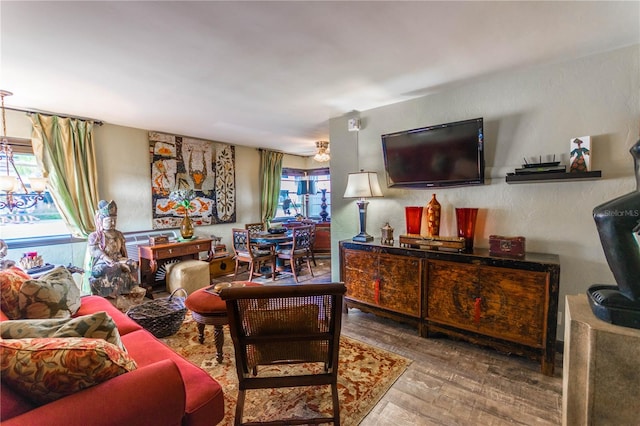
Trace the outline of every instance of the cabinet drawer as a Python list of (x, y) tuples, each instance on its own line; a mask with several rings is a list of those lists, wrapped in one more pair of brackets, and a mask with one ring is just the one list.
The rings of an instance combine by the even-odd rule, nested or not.
[(428, 304), (427, 319), (434, 320), (468, 330), (535, 347), (540, 347), (544, 345), (546, 293), (547, 287), (547, 273), (538, 272), (430, 261), (428, 268)]
[(204, 251), (209, 251), (210, 244), (201, 243), (197, 244), (181, 246), (166, 247), (154, 250), (154, 259), (162, 259), (173, 258), (183, 256), (190, 255)]

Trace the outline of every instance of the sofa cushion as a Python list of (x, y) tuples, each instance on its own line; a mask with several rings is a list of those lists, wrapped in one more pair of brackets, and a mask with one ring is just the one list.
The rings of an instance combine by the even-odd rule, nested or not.
[(99, 338), (124, 349), (120, 337), (120, 335), (112, 318), (105, 311), (101, 311), (93, 314), (67, 319), (52, 319), (18, 320), (7, 321), (0, 323), (0, 337), (4, 339), (42, 338), (49, 337), (55, 338), (72, 337)]
[(0, 270), (0, 306), (3, 313), (10, 319), (16, 319), (20, 318), (19, 301), (19, 292), (22, 285), (25, 281), (30, 279), (30, 277), (26, 272), (15, 266), (13, 266), (4, 270)]
[(3, 383), (22, 395), (38, 404), (44, 404), (108, 380), (119, 375), (136, 369), (136, 362), (125, 352), (116, 346), (101, 339), (71, 338), (0, 339), (0, 371)]
[(125, 314), (118, 309), (107, 299), (100, 296), (93, 295), (91, 296), (83, 296), (81, 299), (81, 306), (76, 316), (88, 315), (100, 311), (104, 311), (109, 314), (117, 326), (120, 336), (122, 336), (131, 332), (143, 329), (140, 325), (131, 319)]
[(37, 279), (31, 279), (24, 282), (20, 288), (19, 301), (20, 318), (36, 319), (47, 318), (61, 318), (68, 317), (76, 313), (80, 307), (80, 291), (75, 282), (71, 274), (65, 267), (59, 266)]

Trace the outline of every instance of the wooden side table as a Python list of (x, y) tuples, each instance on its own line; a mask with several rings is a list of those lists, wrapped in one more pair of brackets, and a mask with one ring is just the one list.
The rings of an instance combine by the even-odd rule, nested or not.
[(181, 260), (194, 259), (198, 260), (201, 252), (207, 252), (207, 261), (212, 257), (212, 249), (211, 247), (212, 239), (206, 238), (197, 238), (189, 241), (152, 245), (144, 245), (138, 246), (139, 262), (140, 283), (147, 291), (147, 295), (150, 296), (156, 281), (156, 271), (168, 261), (175, 259)]

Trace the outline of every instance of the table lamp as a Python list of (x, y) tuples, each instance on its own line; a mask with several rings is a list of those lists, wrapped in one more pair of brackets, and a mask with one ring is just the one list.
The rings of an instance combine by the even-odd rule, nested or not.
[(360, 233), (352, 238), (353, 241), (364, 242), (372, 241), (374, 237), (366, 233), (366, 211), (368, 203), (364, 198), (375, 197), (382, 197), (383, 195), (378, 182), (377, 172), (366, 172), (363, 169), (359, 172), (349, 174), (346, 188), (343, 198), (360, 198), (357, 202), (359, 211), (360, 227)]

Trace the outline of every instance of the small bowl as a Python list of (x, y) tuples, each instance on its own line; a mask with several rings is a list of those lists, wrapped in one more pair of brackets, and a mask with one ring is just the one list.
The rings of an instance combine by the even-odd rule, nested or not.
[(280, 228), (272, 228), (268, 229), (268, 232), (271, 234), (281, 234), (286, 233), (287, 229), (283, 227), (278, 227)]

